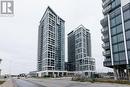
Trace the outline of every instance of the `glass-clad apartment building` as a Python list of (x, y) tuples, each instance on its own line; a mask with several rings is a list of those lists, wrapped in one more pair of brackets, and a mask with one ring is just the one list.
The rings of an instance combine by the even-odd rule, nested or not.
[(128, 79), (129, 75), (130, 63), (130, 0), (102, 0), (103, 13), (104, 17), (100, 22), (102, 26), (103, 27), (101, 31), (103, 36), (102, 35), (102, 39), (103, 43), (102, 46), (104, 49), (103, 55), (105, 56), (104, 65), (105, 66), (114, 69), (115, 79)]
[(38, 46), (38, 61), (37, 65), (38, 71), (46, 71), (41, 74), (46, 75), (52, 75), (55, 73), (52, 71), (64, 71), (65, 51), (65, 35), (64, 37), (65, 30), (64, 32), (65, 28), (65, 21), (58, 16), (50, 7), (48, 7), (45, 12), (40, 22), (39, 29)]
[(87, 76), (91, 76), (91, 74), (95, 72), (95, 59), (91, 57), (91, 38), (89, 30), (87, 29), (82, 25), (81, 25), (74, 30), (68, 34), (68, 63), (69, 67), (68, 70), (71, 71), (75, 71), (75, 73), (78, 73), (83, 74)]

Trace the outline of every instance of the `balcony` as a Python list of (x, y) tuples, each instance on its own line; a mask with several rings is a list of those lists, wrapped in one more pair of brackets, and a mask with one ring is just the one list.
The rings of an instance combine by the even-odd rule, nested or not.
[(104, 34), (108, 33), (108, 29), (109, 31), (108, 27), (104, 27), (106, 28), (101, 29), (101, 33)]
[(105, 0), (102, 5), (103, 8), (107, 7), (111, 2), (111, 0)]
[(104, 61), (103, 64), (105, 67), (109, 67), (112, 68), (112, 62), (110, 61)]
[(104, 61), (111, 61), (111, 58), (105, 58)]
[(103, 14), (106, 15), (112, 8), (111, 4), (110, 6), (109, 4), (107, 7), (103, 9)]
[(107, 0), (102, 0), (102, 2), (105, 2)]
[(109, 26), (108, 25), (108, 16), (105, 16), (100, 22), (103, 27)]
[(106, 49), (110, 49), (110, 45), (109, 42), (107, 43), (102, 44), (102, 48)]
[(109, 40), (109, 36), (107, 35), (105, 36), (103, 36), (101, 37), (103, 42), (108, 42)]
[(104, 51), (103, 54), (103, 56), (107, 56), (106, 57), (110, 56), (111, 53), (109, 49), (108, 51)]

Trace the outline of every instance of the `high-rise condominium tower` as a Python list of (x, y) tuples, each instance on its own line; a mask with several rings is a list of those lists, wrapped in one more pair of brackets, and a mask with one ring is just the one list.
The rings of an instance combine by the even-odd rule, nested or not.
[(130, 0), (102, 0), (102, 3), (104, 18), (100, 21), (103, 28), (102, 31), (101, 30), (103, 36), (102, 37), (103, 44), (102, 46), (104, 49), (103, 55), (105, 56), (104, 65), (105, 66), (111, 68), (115, 69), (114, 70), (115, 75), (115, 79), (128, 79), (128, 74), (130, 67)]
[(82, 25), (81, 25), (74, 30), (68, 34), (68, 66), (69, 64), (68, 70), (71, 71), (75, 71), (76, 73), (80, 73), (86, 75), (86, 76), (90, 76), (92, 75), (90, 74), (95, 72), (95, 59), (91, 57), (91, 38), (89, 30), (87, 29)]
[(55, 75), (59, 75), (59, 72), (64, 71), (64, 67), (65, 53), (64, 54), (65, 46), (64, 48), (65, 44), (65, 33), (64, 35), (65, 31), (64, 33), (65, 28), (64, 23), (65, 25), (65, 21), (58, 16), (50, 7), (48, 7), (45, 12), (40, 22), (39, 28), (38, 47), (38, 67), (37, 65), (38, 71), (42, 72), (41, 75), (44, 76), (42, 75), (47, 75), (51, 76), (55, 74)]

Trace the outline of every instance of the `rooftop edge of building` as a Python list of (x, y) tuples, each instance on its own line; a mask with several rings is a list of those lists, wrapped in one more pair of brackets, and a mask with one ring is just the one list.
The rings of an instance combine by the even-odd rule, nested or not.
[(87, 30), (89, 33), (90, 30), (85, 27), (81, 24), (82, 25), (80, 25), (69, 33), (67, 34), (68, 36), (72, 33), (79, 29), (79, 28), (83, 28)]
[(63, 21), (65, 22), (65, 20), (64, 20), (56, 14), (54, 10), (52, 10), (50, 6), (48, 6), (45, 11), (40, 21), (40, 24), (42, 22), (43, 18), (47, 11), (48, 10), (49, 10), (53, 13)]

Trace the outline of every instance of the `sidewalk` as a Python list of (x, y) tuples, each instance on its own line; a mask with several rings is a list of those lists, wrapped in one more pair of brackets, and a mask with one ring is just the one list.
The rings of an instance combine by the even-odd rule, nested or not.
[(1, 85), (0, 86), (1, 87), (15, 87), (13, 83), (12, 79), (9, 79)]

